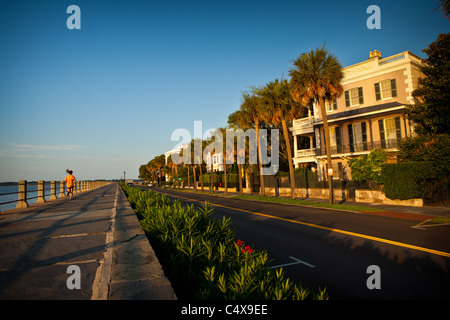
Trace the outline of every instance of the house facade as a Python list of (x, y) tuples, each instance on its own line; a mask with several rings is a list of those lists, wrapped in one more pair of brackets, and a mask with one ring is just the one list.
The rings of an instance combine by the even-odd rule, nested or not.
[[(347, 67), (343, 69), (344, 77), (341, 83), (345, 92), (338, 98), (330, 102), (326, 102), (326, 110), (329, 129), (333, 171), (333, 179), (351, 179), (350, 170), (347, 165), (347, 159), (370, 153), (373, 149), (382, 148), (388, 151), (389, 161), (395, 161), (399, 141), (413, 134), (412, 125), (406, 113), (407, 105), (414, 103), (412, 92), (417, 87), (419, 77), (423, 77), (419, 67), (423, 65), (422, 59), (408, 51), (397, 54), (383, 59), (380, 52), (375, 50), (366, 61)], [(307, 117), (294, 120), (290, 129), (294, 137), (294, 151), (293, 160), (295, 167), (307, 166), (317, 170), (320, 178), (325, 180), (327, 175), (326, 149), (322, 116), (318, 105), (312, 105)]]
[(206, 163), (206, 168), (209, 173), (211, 170), (211, 161), (213, 161), (213, 170), (214, 172), (218, 171), (222, 171), (224, 170), (223, 159), (223, 155), (221, 154), (214, 154), (211, 158), (211, 153), (209, 152), (207, 154), (206, 152), (206, 157), (205, 161)]

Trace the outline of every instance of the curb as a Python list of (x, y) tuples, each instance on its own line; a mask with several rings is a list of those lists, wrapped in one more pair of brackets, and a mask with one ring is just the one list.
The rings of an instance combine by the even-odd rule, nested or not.
[(118, 186), (118, 191), (116, 208), (115, 227), (113, 241), (111, 276), (109, 287), (108, 300), (178, 300), (169, 280), (167, 279), (156, 255), (140, 225), (137, 217), (120, 186)]

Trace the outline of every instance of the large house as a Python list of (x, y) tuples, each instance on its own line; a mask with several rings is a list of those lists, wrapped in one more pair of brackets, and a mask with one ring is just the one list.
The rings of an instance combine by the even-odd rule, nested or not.
[[(380, 52), (375, 50), (366, 61), (347, 67), (343, 69), (344, 77), (341, 83), (345, 92), (338, 98), (331, 102), (326, 102), (326, 109), (329, 128), (334, 179), (350, 178), (350, 170), (347, 166), (347, 159), (369, 153), (376, 148), (382, 148), (387, 150), (391, 162), (396, 158), (397, 146), (400, 140), (412, 134), (412, 125), (406, 113), (406, 107), (414, 102), (412, 95), (413, 90), (417, 87), (419, 77), (423, 76), (420, 70), (422, 59), (408, 51), (397, 54), (386, 58), (382, 58)], [(306, 166), (317, 169), (320, 177), (326, 180), (327, 165), (323, 121), (318, 105), (314, 105), (308, 112), (308, 117), (294, 120), (293, 125), (290, 129), (294, 137), (294, 155), (293, 159), (295, 167)]]

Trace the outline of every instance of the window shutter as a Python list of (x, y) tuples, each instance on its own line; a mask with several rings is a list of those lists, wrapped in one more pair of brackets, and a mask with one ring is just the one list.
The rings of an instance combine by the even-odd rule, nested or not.
[(363, 88), (361, 87), (359, 87), (358, 90), (359, 100), (359, 104), (364, 104), (363, 92)]
[(400, 117), (395, 117), (396, 134), (397, 139), (401, 139), (401, 128)]
[(337, 110), (338, 109), (337, 106), (337, 100), (335, 97), (333, 100), (333, 110)]
[(395, 79), (391, 79), (391, 91), (393, 99), (394, 97), (398, 97), (397, 96), (396, 80)]
[(362, 134), (363, 150), (367, 151), (367, 135), (366, 122), (362, 122), (361, 124)]
[(385, 135), (384, 124), (383, 120), (379, 120), (378, 122), (379, 126), (380, 136), (381, 142), (381, 146), (382, 148), (386, 148), (386, 142)]
[(341, 146), (342, 145), (341, 142), (341, 131), (340, 127), (335, 127), (335, 132), (336, 142), (337, 152), (339, 153), (343, 152), (340, 150), (342, 149)]
[(345, 91), (345, 99), (346, 107), (350, 107), (350, 102), (349, 91), (347, 91), (349, 90)]
[(335, 127), (336, 143), (337, 145), (341, 145), (341, 140), (340, 127)]
[(353, 133), (353, 129), (352, 124), (349, 124), (348, 127), (349, 144), (350, 146), (350, 152), (354, 152), (354, 148)]
[(381, 100), (381, 94), (380, 87), (380, 83), (375, 83), (375, 87), (376, 99), (377, 101)]

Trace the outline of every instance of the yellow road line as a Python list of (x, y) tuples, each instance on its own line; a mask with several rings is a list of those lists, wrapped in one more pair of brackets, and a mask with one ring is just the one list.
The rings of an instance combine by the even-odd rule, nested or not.
[[(228, 206), (211, 203), (211, 205), (226, 208), (233, 210), (245, 212), (261, 216), (279, 220), (298, 224), (329, 231), (361, 238), (384, 243), (390, 244), (396, 246), (403, 247), (411, 249), (425, 252), (446, 257), (450, 257), (450, 253), (422, 247), (408, 244), (400, 242), (372, 236), (367, 235), (344, 230), (327, 227), (305, 222), (289, 219), (274, 216), (270, 215), (242, 209), (230, 207)], [(188, 200), (193, 201), (200, 202), (204, 202), (199, 200), (170, 194), (166, 194), (167, 195)], [(157, 191), (158, 192), (164, 194), (164, 193)]]

